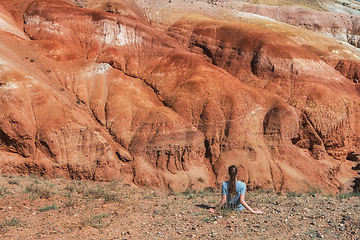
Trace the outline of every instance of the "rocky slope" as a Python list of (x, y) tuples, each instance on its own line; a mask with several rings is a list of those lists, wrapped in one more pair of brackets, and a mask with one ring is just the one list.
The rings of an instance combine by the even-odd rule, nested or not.
[[(200, 8), (188, 8), (180, 2), (150, 2), (148, 6), (141, 2), (125, 2), (38, 0), (29, 2), (19, 1), (12, 3), (2, 2), (0, 42), (1, 77), (0, 166), (2, 172), (35, 173), (51, 177), (58, 175), (76, 179), (108, 180), (121, 178), (141, 186), (183, 191), (188, 188), (200, 189), (226, 180), (228, 166), (234, 164), (239, 167), (239, 178), (247, 183), (249, 188), (263, 188), (277, 191), (292, 190), (305, 190), (315, 186), (334, 193), (345, 183), (356, 181), (357, 173), (353, 169), (359, 159), (358, 117), (360, 100), (357, 88), (357, 50), (322, 35), (323, 43), (317, 42), (310, 31), (302, 30), (273, 21), (242, 13), (246, 20), (228, 21), (231, 16), (214, 19), (214, 10), (222, 6), (200, 2), (185, 2)], [(159, 11), (159, 16), (152, 18), (152, 11)]]

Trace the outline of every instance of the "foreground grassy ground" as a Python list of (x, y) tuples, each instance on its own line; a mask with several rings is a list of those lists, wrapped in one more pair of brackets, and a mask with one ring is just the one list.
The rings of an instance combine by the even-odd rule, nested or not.
[(172, 194), (137, 188), (117, 181), (106, 183), (97, 183), (86, 181), (76, 181), (59, 178), (50, 180), (32, 176), (1, 175), (0, 180), (0, 235), (2, 239), (311, 239), (315, 238), (336, 239), (360, 239), (360, 199), (359, 194), (325, 195), (315, 191), (305, 194), (291, 192), (282, 195), (261, 191), (247, 193), (246, 200), (253, 208), (263, 210), (267, 215), (253, 215), (247, 212), (239, 213), (224, 209), (214, 215), (207, 212), (208, 207), (216, 205), (219, 199), (219, 190), (210, 189), (200, 192), (190, 191)]

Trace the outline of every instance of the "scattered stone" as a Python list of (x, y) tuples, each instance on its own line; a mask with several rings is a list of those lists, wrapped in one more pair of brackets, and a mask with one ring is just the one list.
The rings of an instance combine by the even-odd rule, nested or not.
[(324, 238), (324, 236), (318, 232), (316, 232), (316, 237), (319, 238)]

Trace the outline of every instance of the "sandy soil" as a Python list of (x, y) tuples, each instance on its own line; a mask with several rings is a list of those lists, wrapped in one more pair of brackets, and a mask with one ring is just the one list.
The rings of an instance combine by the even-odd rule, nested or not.
[(240, 213), (224, 209), (215, 214), (208, 213), (207, 209), (211, 206), (215, 206), (219, 199), (219, 190), (209, 189), (201, 192), (167, 193), (138, 188), (116, 181), (108, 183), (102, 183), (68, 180), (60, 178), (51, 180), (32, 176), (1, 175), (0, 180), (0, 235), (2, 239), (241, 239), (310, 239), (314, 238), (337, 239), (360, 239), (360, 201), (359, 194), (346, 194), (335, 196), (321, 194), (316, 189), (306, 194), (290, 192), (279, 195), (263, 191), (249, 192), (246, 197), (247, 201), (255, 209), (262, 209), (267, 215), (254, 215), (245, 211)]

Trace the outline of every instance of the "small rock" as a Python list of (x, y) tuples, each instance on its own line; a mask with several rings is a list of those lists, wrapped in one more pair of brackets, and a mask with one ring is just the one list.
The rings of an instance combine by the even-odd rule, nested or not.
[(324, 238), (324, 236), (318, 232), (316, 234), (317, 239), (318, 238)]

